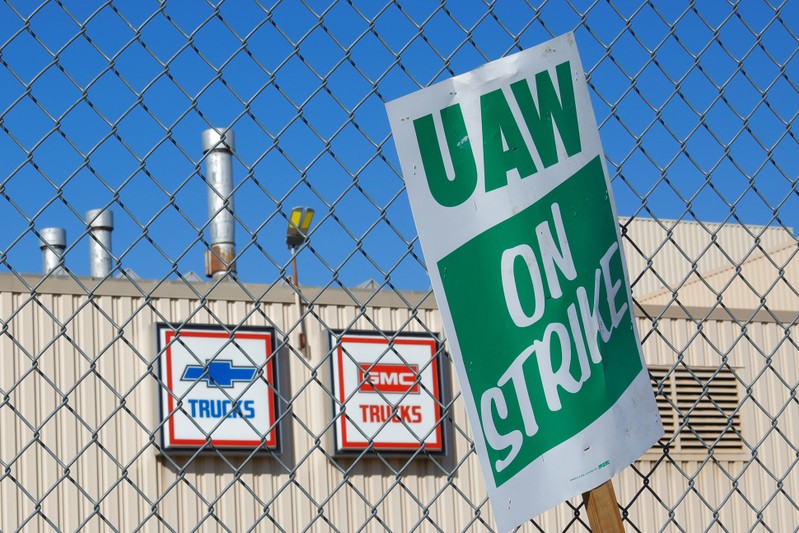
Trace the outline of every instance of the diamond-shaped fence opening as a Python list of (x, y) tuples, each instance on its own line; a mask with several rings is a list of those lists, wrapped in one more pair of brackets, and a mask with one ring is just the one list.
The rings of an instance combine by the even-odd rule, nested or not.
[[(635, 320), (667, 435), (613, 481), (627, 531), (792, 531), (799, 522), (796, 308), (799, 298), (797, 254), (799, 142), (794, 132), (799, 104), (799, 8), (795, 2), (691, 3), (537, 1), (533, 2), (206, 2), (189, 5), (7, 2), (0, 5), (0, 420), (0, 530), (292, 531), (495, 531), (496, 522), (478, 462), (474, 429), (470, 426), (426, 268), (419, 244), (384, 103), (572, 30), (580, 52), (612, 184), (633, 292)], [(526, 531), (590, 531), (589, 515), (579, 498), (562, 504), (520, 527)], [(156, 323), (179, 331), (205, 327), (220, 344), (172, 350), (156, 341)], [(295, 206), (316, 211), (298, 246), (285, 244)], [(384, 343), (373, 354), (366, 343), (337, 358), (341, 336), (373, 333)], [(439, 349), (420, 363), (395, 339), (425, 338)], [(437, 408), (440, 418), (422, 430), (412, 424), (411, 403)], [(235, 135), (205, 148), (200, 135), (212, 127)], [(113, 211), (112, 227), (92, 228), (92, 209)], [(99, 242), (111, 271), (99, 271), (88, 255)], [(171, 366), (182, 354), (203, 374), (192, 377)], [(229, 196), (214, 183), (229, 163), (233, 180)], [(50, 228), (65, 228), (65, 242), (40, 246)], [(270, 338), (269, 355), (250, 353), (255, 338)], [(261, 372), (250, 386), (237, 385), (236, 372)], [(247, 403), (260, 382), (267, 398)], [(346, 364), (362, 373), (348, 383)], [(439, 431), (442, 448), (425, 447)], [(415, 379), (399, 385), (403, 366)], [(424, 376), (434, 368), (441, 374), (435, 384)], [(238, 428), (222, 439), (220, 426)], [(376, 422), (358, 427), (359, 414)], [(107, 241), (96, 231), (113, 229)]]

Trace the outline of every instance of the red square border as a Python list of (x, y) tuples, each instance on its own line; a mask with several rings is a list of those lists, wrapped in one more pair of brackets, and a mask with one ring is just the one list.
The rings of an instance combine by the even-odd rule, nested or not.
[[(429, 452), (440, 453), (444, 451), (444, 431), (441, 406), (443, 400), (442, 387), (442, 376), (439, 357), (440, 344), (433, 335), (383, 332), (330, 332), (332, 362), (331, 371), (336, 401), (333, 402), (333, 410), (336, 421), (334, 441), (337, 453), (360, 452), (367, 449), (386, 452), (409, 453), (422, 449)], [(377, 345), (387, 350), (391, 344), (399, 351), (403, 346), (430, 347), (430, 362), (422, 372), (430, 372), (431, 376), (432, 401), (435, 427), (433, 431), (434, 438), (432, 442), (413, 442), (379, 441), (379, 434), (371, 443), (357, 440), (350, 436), (353, 431), (360, 436), (360, 431), (349, 426), (356, 423), (342, 411), (341, 406), (346, 404), (349, 396), (351, 401), (354, 390), (346, 390), (345, 379), (345, 365), (348, 356), (344, 353), (346, 344), (355, 345)], [(372, 364), (382, 365), (379, 359)]]

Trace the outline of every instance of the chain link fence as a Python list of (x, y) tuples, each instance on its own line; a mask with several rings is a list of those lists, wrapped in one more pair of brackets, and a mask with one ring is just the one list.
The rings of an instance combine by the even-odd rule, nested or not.
[[(796, 531), (799, 523), (799, 423), (797, 346), (793, 336), (799, 305), (797, 246), (799, 143), (793, 129), (799, 108), (799, 2), (470, 1), (460, 2), (94, 2), (0, 2), (0, 475), (0, 531), (491, 531), (495, 528), (419, 247), (383, 103), (573, 30), (588, 78), (619, 213), (640, 331), (666, 433), (664, 440), (614, 481), (626, 528), (631, 531)], [(369, 433), (361, 450), (344, 452), (340, 425), (352, 396), (339, 396), (333, 367), (346, 336), (370, 335), (383, 345), (364, 373), (397, 360), (412, 364), (398, 347), (410, 339), (429, 339), (432, 348), (420, 369), (438, 372), (419, 392), (438, 414), (434, 425), (414, 438), (429, 447), (381, 450)], [(199, 382), (222, 389), (247, 365), (256, 369), (274, 414), (248, 451), (224, 449), (204, 426), (188, 427), (203, 434), (193, 449), (165, 450), (171, 421), (202, 408), (174, 389), (163, 361), (182, 345)], [(188, 339), (193, 327), (209, 326), (227, 339), (210, 360), (256, 331), (267, 340), (265, 361), (227, 359), (227, 371), (210, 370), (201, 353), (172, 339), (158, 344), (156, 324)], [(580, 531), (590, 529), (582, 502), (572, 500), (520, 528), (532, 531)], [(310, 226), (290, 251), (285, 244), (295, 205), (315, 210)], [(398, 416), (396, 411), (378, 417), (381, 432)], [(229, 188), (216, 181), (220, 173), (234, 176)], [(241, 394), (220, 396), (235, 405)]]

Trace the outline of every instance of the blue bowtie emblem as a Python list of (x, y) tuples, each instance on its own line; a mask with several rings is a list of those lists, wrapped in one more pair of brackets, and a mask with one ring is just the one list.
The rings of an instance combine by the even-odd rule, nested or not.
[(236, 382), (249, 382), (253, 380), (257, 370), (255, 367), (243, 366), (234, 366), (231, 360), (213, 360), (204, 365), (187, 365), (181, 378), (182, 381), (205, 381), (208, 387), (225, 388), (232, 388)]

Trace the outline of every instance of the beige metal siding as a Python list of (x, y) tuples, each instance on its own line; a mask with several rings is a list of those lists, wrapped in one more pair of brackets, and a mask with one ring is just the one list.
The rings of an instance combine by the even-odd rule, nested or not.
[[(153, 323), (163, 321), (257, 325), (274, 325), (280, 332), (295, 327), (297, 308), (287, 303), (264, 303), (260, 312), (252, 313), (252, 306), (243, 301), (211, 300), (204, 307), (197, 300), (174, 298), (88, 297), (69, 294), (40, 294), (35, 303), (26, 294), (3, 292), (1, 315), (10, 319), (2, 350), (14, 355), (4, 359), (2, 390), (10, 390), (25, 372), (30, 372), (11, 392), (11, 403), (18, 411), (2, 410), (3, 457), (22, 456), (13, 462), (12, 473), (0, 486), (5, 507), (0, 526), (12, 531), (32, 515), (34, 529), (47, 529), (31, 500), (45, 497), (41, 512), (63, 529), (105, 529), (100, 518), (125, 531), (145, 523), (147, 530), (170, 529), (185, 531), (202, 524), (201, 530), (218, 531), (220, 522), (233, 530), (245, 530), (260, 522), (265, 530), (272, 529), (271, 520), (287, 531), (299, 531), (314, 523), (313, 530), (329, 530), (327, 520), (343, 531), (355, 529), (371, 519), (372, 529), (382, 530), (385, 523), (395, 530), (408, 530), (427, 516), (445, 529), (463, 529), (475, 514), (458, 512), (467, 500), (481, 501), (484, 490), (475, 463), (459, 468), (455, 459), (470, 455), (463, 435), (452, 431), (451, 454), (436, 460), (389, 459), (331, 460), (332, 426), (327, 365), (320, 365), (328, 350), (327, 330), (340, 328), (424, 330), (441, 331), (436, 312), (422, 309), (415, 315), (405, 308), (368, 308), (362, 314), (355, 305), (318, 305), (313, 310), (320, 318), (308, 323), (311, 354), (308, 360), (284, 346), (280, 356), (290, 378), (281, 391), (292, 407), (282, 421), (284, 452), (277, 458), (261, 455), (248, 461), (244, 455), (204, 456), (192, 460), (182, 477), (178, 470), (191, 455), (158, 456), (149, 436), (158, 426), (158, 387), (155, 363)], [(454, 419), (461, 428), (467, 426), (462, 408), (456, 406)], [(446, 485), (447, 476), (455, 470), (458, 490)]]
[[(799, 523), (799, 512), (789, 499), (799, 492), (799, 477), (792, 473), (796, 462), (795, 443), (799, 441), (799, 408), (791, 397), (799, 377), (795, 346), (786, 341), (784, 328), (774, 323), (754, 322), (742, 327), (731, 320), (712, 320), (704, 322), (701, 333), (686, 319), (663, 319), (658, 322), (658, 334), (649, 336), (643, 346), (650, 364), (673, 365), (680, 357), (689, 366), (719, 366), (725, 359), (740, 378), (745, 398), (741, 405), (745, 455), (738, 461), (717, 461), (708, 456), (700, 460), (682, 461), (677, 457), (663, 459), (661, 465), (654, 461), (639, 461), (635, 468), (643, 477), (651, 472), (647, 489), (641, 493), (642, 479), (630, 468), (623, 472), (617, 485), (620, 503), (635, 501), (630, 510), (632, 520), (643, 531), (658, 531), (669, 519), (667, 507), (675, 510), (674, 523), (667, 531), (746, 531), (755, 528), (762, 512), (762, 530), (793, 531)], [(639, 329), (648, 330), (652, 324), (639, 318)], [(718, 511), (718, 523), (711, 528), (714, 511)]]
[(722, 269), (704, 274), (701, 280), (694, 280), (680, 287), (678, 291), (665, 290), (657, 291), (641, 299), (642, 303), (667, 306), (673, 302), (688, 306), (717, 305), (737, 309), (799, 310), (799, 263), (796, 259), (799, 248), (795, 242), (770, 252), (766, 255), (760, 252), (756, 253), (741, 265)]
[(763, 226), (746, 226), (734, 224), (720, 224), (645, 218), (622, 219), (621, 224), (628, 271), (633, 288), (633, 295), (641, 301), (651, 294), (665, 289), (682, 291), (684, 284), (699, 281), (699, 274), (705, 274), (728, 268), (732, 268), (754, 256), (792, 244), (796, 245), (796, 240), (791, 232), (781, 227)]
[[(251, 287), (252, 294), (267, 294), (256, 308), (242, 295), (231, 294), (202, 303), (187, 289), (164, 287), (145, 300), (120, 281), (91, 299), (62, 284), (33, 298), (17, 284), (4, 279), (0, 311), (8, 332), (0, 337), (0, 388), (8, 394), (8, 405), (0, 411), (1, 456), (13, 459), (9, 474), (0, 483), (0, 529), (12, 531), (29, 519), (28, 531), (49, 530), (45, 517), (63, 530), (131, 530), (143, 524), (146, 531), (198, 529), (202, 531), (246, 530), (256, 524), (258, 530), (354, 531), (366, 523), (368, 531), (482, 530), (494, 524), (476, 458), (466, 437), (471, 435), (451, 367), (445, 373), (453, 400), (447, 456), (431, 459), (332, 459), (332, 432), (328, 366), (321, 364), (327, 353), (327, 330), (338, 328), (441, 331), (440, 319), (431, 301), (414, 313), (389, 296), (362, 312), (342, 291), (327, 291), (314, 302), (308, 322), (309, 358), (284, 345), (280, 357), (289, 378), (280, 391), (292, 406), (282, 420), (283, 453), (278, 456), (207, 455), (195, 459), (181, 472), (190, 455), (159, 456), (149, 436), (159, 425), (153, 324), (158, 321), (271, 325), (282, 331), (295, 328), (298, 315), (290, 294), (281, 288)], [(799, 495), (799, 479), (790, 473), (795, 457), (791, 443), (799, 442), (798, 413), (789, 389), (799, 381), (795, 351), (783, 327), (770, 321), (740, 325), (731, 320), (707, 320), (700, 330), (688, 317), (659, 318), (656, 329), (643, 317), (638, 322), (649, 363), (672, 366), (679, 360), (699, 366), (731, 365), (751, 392), (742, 403), (743, 433), (748, 447), (760, 446), (739, 461), (689, 460), (652, 456), (624, 471), (615, 482), (619, 499), (640, 531), (655, 531), (669, 521), (669, 508), (675, 511), (668, 531), (701, 531), (712, 525), (714, 508), (720, 508), (716, 530), (746, 530), (755, 525), (758, 511), (763, 508), (763, 523), (775, 531), (790, 531), (799, 521), (799, 514), (784, 494)], [(536, 520), (545, 531), (563, 530), (575, 519), (573, 510), (565, 503)], [(44, 500), (39, 514), (34, 506), (36, 499)], [(476, 510), (469, 502), (483, 502)], [(579, 520), (570, 528), (581, 530)]]

